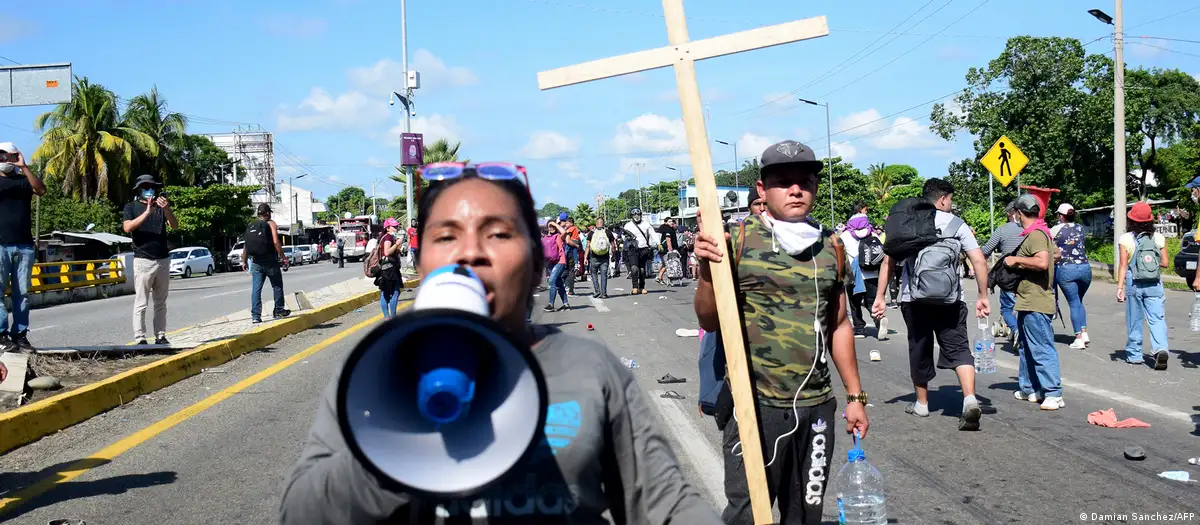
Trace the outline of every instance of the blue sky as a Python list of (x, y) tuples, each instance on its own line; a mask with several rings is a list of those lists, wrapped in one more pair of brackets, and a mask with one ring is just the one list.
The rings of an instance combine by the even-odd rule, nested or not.
[[(55, 2), (7, 0), (0, 57), (26, 64), (72, 61), (75, 74), (105, 85), (126, 99), (157, 85), (174, 110), (193, 116), (192, 133), (228, 132), (235, 123), (256, 123), (272, 131), (285, 154), (277, 156), (278, 177), (311, 172), (304, 186), (325, 197), (349, 183), (370, 189), (371, 180), (385, 180), (398, 160), (402, 110), (387, 105), (389, 90), (401, 88), (400, 1), (343, 0), (249, 1), (211, 0), (108, 0)], [(667, 44), (659, 1), (513, 0), (439, 2), (414, 0), (408, 6), (409, 62), (424, 78), (416, 97), (415, 131), (464, 142), (462, 151), (473, 160), (510, 160), (528, 165), (535, 198), (571, 206), (636, 186), (633, 164), (642, 162), (642, 184), (677, 178), (666, 166), (689, 167), (673, 72), (665, 69), (542, 92), (537, 89), (536, 72)], [(928, 133), (929, 101), (961, 89), (966, 69), (995, 57), (1011, 35), (1067, 36), (1089, 41), (1112, 31), (1085, 13), (1094, 6), (1113, 13), (1112, 2), (1051, 1), (911, 0), (900, 2), (816, 2), (691, 0), (685, 3), (692, 40), (819, 15), (828, 16), (829, 37), (705, 61), (696, 66), (712, 139), (738, 142), (741, 159), (758, 155), (767, 144), (784, 137), (808, 141), (821, 156), (826, 148), (824, 108), (798, 104), (791, 93), (831, 104), (834, 151), (862, 167), (878, 162), (911, 164), (925, 176), (944, 174), (947, 163), (972, 154), (969, 137), (946, 143)], [(1200, 18), (1200, 1), (1126, 2), (1126, 45), (1129, 65), (1175, 68), (1200, 76), (1200, 45), (1135, 37), (1193, 38)], [(0, 108), (0, 141), (11, 140), (31, 153), (40, 137), (31, 131), (33, 118), (47, 108)], [(713, 156), (717, 169), (733, 167), (732, 149), (714, 143)], [(403, 194), (403, 186), (387, 181), (376, 186), (379, 195)], [(1087, 47), (1092, 52), (1111, 53), (1112, 41), (1102, 40)], [(911, 14), (895, 35), (887, 32)]]

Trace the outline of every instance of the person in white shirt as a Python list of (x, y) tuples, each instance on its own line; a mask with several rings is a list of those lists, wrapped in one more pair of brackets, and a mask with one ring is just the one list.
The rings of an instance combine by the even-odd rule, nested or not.
[(1117, 266), (1117, 301), (1126, 304), (1127, 341), (1125, 348), (1125, 359), (1128, 364), (1142, 365), (1144, 361), (1142, 350), (1146, 324), (1149, 328), (1154, 370), (1167, 370), (1169, 359), (1167, 329), (1165, 318), (1164, 290), (1161, 277), (1161, 269), (1168, 267), (1169, 259), (1164, 236), (1155, 231), (1152, 210), (1146, 202), (1137, 202), (1127, 214), (1129, 231), (1119, 238), (1120, 260)]
[[(845, 247), (847, 262), (853, 267), (857, 267), (862, 279), (863, 287), (849, 296), (855, 338), (864, 338), (866, 334), (866, 323), (861, 311), (865, 307), (870, 315), (871, 302), (878, 293), (879, 271), (883, 256), (882, 243), (874, 233), (868, 217), (865, 213), (867, 206), (860, 201), (854, 209), (858, 211), (847, 223), (846, 229), (839, 236)], [(874, 318), (877, 340), (887, 340), (887, 317)], [(876, 247), (878, 250), (868, 250), (877, 253), (878, 257), (875, 261), (861, 259), (863, 243), (867, 243), (867, 247)]]
[(631, 212), (631, 220), (625, 224), (624, 229), (636, 245), (631, 252), (637, 258), (632, 266), (633, 272), (633, 295), (646, 293), (645, 285), (646, 277), (652, 272), (653, 248), (657, 234), (651, 224), (643, 219), (642, 211), (635, 207)]

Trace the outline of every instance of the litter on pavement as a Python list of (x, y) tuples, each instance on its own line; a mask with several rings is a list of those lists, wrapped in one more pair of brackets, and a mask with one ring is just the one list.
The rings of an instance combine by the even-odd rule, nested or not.
[(1195, 481), (1190, 479), (1190, 473), (1186, 471), (1166, 471), (1159, 474), (1159, 476), (1164, 478), (1176, 481), (1187, 482), (1193, 482)]
[(1140, 461), (1145, 459), (1145, 451), (1141, 446), (1131, 445), (1124, 448), (1124, 457), (1129, 460), (1134, 461)]
[(1152, 425), (1134, 418), (1129, 418), (1118, 421), (1114, 409), (1110, 409), (1097, 411), (1090, 413), (1087, 417), (1088, 422), (1094, 425), (1111, 428), (1148, 428)]
[(685, 383), (688, 380), (685, 378), (679, 378), (672, 375), (668, 373), (663, 376), (657, 380), (658, 383), (663, 384)]
[(680, 328), (675, 331), (675, 334), (680, 337), (700, 337), (700, 331), (695, 329), (690, 329)]
[(870, 361), (881, 361), (881, 356), (879, 351), (877, 350), (870, 350), (869, 355)]

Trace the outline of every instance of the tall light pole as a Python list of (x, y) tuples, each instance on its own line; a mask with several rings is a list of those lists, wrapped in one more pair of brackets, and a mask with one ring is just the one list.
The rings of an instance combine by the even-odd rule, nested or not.
[(682, 170), (672, 166), (666, 166), (669, 170), (676, 171), (679, 177), (679, 182), (678, 187), (681, 194), (678, 200), (678, 210), (677, 212), (681, 220), (682, 218), (683, 203), (686, 196), (686, 187), (683, 179)]
[(1114, 163), (1113, 171), (1114, 189), (1114, 201), (1113, 223), (1114, 227), (1113, 248), (1114, 260), (1119, 261), (1120, 249), (1118, 239), (1125, 233), (1126, 223), (1126, 180), (1127, 176), (1126, 157), (1125, 113), (1123, 42), (1123, 0), (1115, 0), (1115, 17), (1110, 17), (1098, 8), (1087, 11), (1093, 16), (1103, 23), (1113, 25), (1114, 29)]
[(289, 226), (289, 231), (294, 241), (296, 233), (294, 227), (298, 224), (297, 209), (297, 194), (295, 190), (294, 183), (294, 179), (304, 178), (308, 174), (302, 174), (293, 177), (289, 177), (289, 198), (291, 223)]
[(732, 146), (733, 149), (734, 161), (735, 188), (740, 186), (739, 180), (740, 168), (738, 164), (737, 146), (736, 141), (733, 143), (731, 143), (719, 140), (715, 140), (715, 142), (728, 146)]
[[(409, 86), (408, 79), (409, 72), (407, 61), (406, 0), (401, 0), (401, 25), (402, 67), (405, 85), (405, 96), (400, 98), (404, 101), (405, 111), (405, 133), (411, 133), (411, 102), (412, 90)], [(406, 194), (406, 215), (410, 222), (413, 217), (412, 208), (413, 199), (412, 180), (412, 166), (405, 166)], [(404, 152), (402, 147), (401, 158), (403, 159)]]
[(807, 104), (818, 106), (824, 106), (826, 110), (827, 136), (827, 158), (830, 193), (830, 205), (831, 211), (830, 223), (831, 228), (836, 223), (834, 207), (834, 191), (832, 161), (831, 134), (830, 117), (830, 109), (828, 103), (819, 103), (805, 99), (799, 98), (798, 100)]

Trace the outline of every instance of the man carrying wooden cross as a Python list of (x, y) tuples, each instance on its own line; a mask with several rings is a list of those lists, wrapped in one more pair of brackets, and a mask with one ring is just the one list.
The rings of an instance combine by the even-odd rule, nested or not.
[[(852, 286), (841, 241), (830, 231), (808, 217), (817, 195), (822, 165), (809, 147), (791, 140), (770, 146), (761, 156), (761, 178), (756, 184), (758, 196), (766, 201), (766, 212), (748, 217), (721, 245), (711, 235), (700, 233), (695, 242), (695, 254), (701, 261), (695, 307), (700, 326), (707, 331), (718, 331), (719, 323), (710, 264), (723, 264), (727, 244), (750, 357), (771, 499), (778, 500), (782, 524), (820, 524), (823, 501), (830, 473), (829, 465), (834, 446), (833, 426), (838, 413), (827, 359), (831, 357), (849, 394), (845, 412), (847, 431), (865, 436), (869, 425), (865, 409), (867, 394), (861, 389), (855, 354), (853, 328), (847, 316), (846, 288)], [(727, 505), (722, 518), (727, 525), (753, 524), (750, 499), (736, 420), (725, 427), (723, 445)]]

